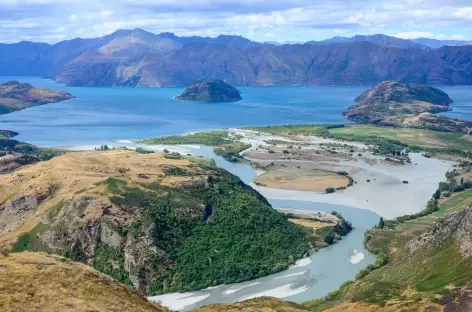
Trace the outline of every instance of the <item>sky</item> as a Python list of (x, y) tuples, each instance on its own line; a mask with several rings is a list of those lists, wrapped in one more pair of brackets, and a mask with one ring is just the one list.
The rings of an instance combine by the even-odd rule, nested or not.
[(352, 36), (358, 34), (368, 35), (380, 33), (409, 39), (421, 37), (440, 39), (472, 40), (472, 0), (363, 0), (220, 0), (0, 0), (0, 42), (11, 43), (26, 40), (31, 41), (53, 43), (78, 37), (86, 38), (103, 36), (111, 33), (118, 29), (128, 29), (141, 28), (155, 33), (172, 32), (180, 36), (194, 35), (215, 37), (220, 34), (240, 35), (256, 41), (298, 42), (327, 39), (336, 36)]

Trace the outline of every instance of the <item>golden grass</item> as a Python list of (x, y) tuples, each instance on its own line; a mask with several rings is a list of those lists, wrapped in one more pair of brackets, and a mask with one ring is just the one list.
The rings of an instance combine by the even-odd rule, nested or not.
[(280, 299), (268, 297), (261, 297), (257, 298), (248, 300), (231, 304), (218, 304), (206, 306), (199, 309), (195, 310), (195, 312), (218, 312), (222, 311), (231, 312), (307, 312), (310, 311), (301, 306), (297, 304), (289, 302), (284, 301)]
[(417, 312), (441, 312), (445, 309), (441, 305), (429, 302), (420, 302), (418, 303), (413, 303), (406, 306), (402, 303), (394, 304), (385, 307), (381, 307), (377, 305), (373, 304), (359, 303), (345, 303), (330, 309), (324, 311), (327, 312), (396, 312), (400, 311)]
[[(19, 169), (10, 174), (0, 175), (0, 207), (17, 198), (31, 196), (38, 198), (48, 195), (47, 199), (34, 210), (25, 213), (12, 223), (7, 231), (0, 233), (0, 247), (10, 247), (22, 233), (29, 231), (44, 219), (48, 217), (50, 213), (61, 201), (93, 196), (96, 200), (97, 206), (110, 205), (107, 188), (102, 182), (110, 178), (126, 181), (130, 187), (141, 187), (141, 183), (148, 183), (159, 180), (162, 185), (172, 185), (187, 180), (199, 179), (199, 176), (166, 176), (165, 169), (171, 167), (182, 167), (188, 170), (194, 170), (189, 168), (192, 163), (185, 159), (167, 159), (161, 153), (141, 154), (127, 150), (112, 150), (108, 151), (78, 152), (53, 158), (49, 161), (41, 162), (31, 166), (26, 166)], [(84, 217), (84, 221), (92, 221), (101, 217), (101, 212), (98, 206), (97, 211), (89, 210)], [(147, 177), (143, 179), (143, 174)]]
[(332, 224), (324, 222), (315, 221), (302, 219), (294, 218), (289, 218), (289, 221), (298, 225), (314, 229), (314, 230), (328, 226), (333, 226), (336, 224), (332, 223)]
[(166, 309), (149, 302), (123, 285), (116, 282), (102, 274), (82, 264), (73, 262), (64, 258), (38, 253), (23, 252), (25, 253), (14, 253), (7, 256), (0, 256), (0, 311), (28, 312), (33, 311), (85, 311), (89, 312), (96, 311), (166, 311)]
[(289, 169), (287, 170), (276, 170), (270, 171), (258, 177), (255, 181), (256, 182), (262, 185), (272, 188), (303, 191), (324, 192), (329, 187), (337, 188), (340, 187), (347, 187), (349, 180), (345, 177), (333, 172), (322, 170), (313, 170), (309, 171), (305, 170)]

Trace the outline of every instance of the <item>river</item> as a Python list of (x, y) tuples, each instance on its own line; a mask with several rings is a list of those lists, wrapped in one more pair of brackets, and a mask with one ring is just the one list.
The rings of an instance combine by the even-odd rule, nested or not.
[[(345, 206), (293, 200), (279, 200), (267, 198), (274, 208), (287, 208), (322, 211), (330, 213), (335, 210), (342, 214), (346, 219), (352, 223), (355, 229), (335, 245), (330, 246), (312, 254), (309, 258), (303, 259), (293, 266), (282, 272), (240, 284), (222, 285), (199, 291), (150, 297), (152, 300), (160, 302), (174, 310), (188, 311), (205, 305), (217, 303), (229, 303), (261, 296), (272, 296), (299, 303), (325, 296), (329, 292), (338, 288), (342, 283), (354, 279), (356, 274), (367, 265), (375, 262), (375, 256), (366, 251), (363, 246), (364, 232), (378, 222), (380, 217), (373, 212)], [(205, 146), (196, 147), (184, 146), (194, 154), (215, 159), (217, 165), (240, 177), (246, 183), (251, 182), (256, 176), (256, 172), (251, 166), (241, 163), (232, 163), (213, 153), (213, 148)], [(356, 263), (352, 263), (349, 257), (355, 249), (364, 255), (364, 259)], [(113, 142), (109, 142), (112, 147)]]

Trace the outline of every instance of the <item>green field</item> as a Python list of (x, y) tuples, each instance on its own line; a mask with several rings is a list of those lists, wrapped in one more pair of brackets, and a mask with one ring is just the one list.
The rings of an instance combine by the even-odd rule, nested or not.
[(397, 140), (405, 144), (427, 148), (452, 148), (466, 150), (472, 150), (472, 142), (463, 138), (465, 134), (461, 133), (441, 132), (428, 130), (399, 128), (383, 127), (367, 125), (354, 125), (341, 128), (328, 129), (330, 134), (337, 135), (347, 135), (361, 138), (364, 137), (379, 137), (393, 140)]
[(317, 136), (321, 136), (328, 133), (326, 131), (326, 126), (322, 125), (281, 125), (277, 126), (273, 126), (251, 127), (247, 127), (243, 129), (263, 132), (272, 134), (277, 135), (296, 135)]

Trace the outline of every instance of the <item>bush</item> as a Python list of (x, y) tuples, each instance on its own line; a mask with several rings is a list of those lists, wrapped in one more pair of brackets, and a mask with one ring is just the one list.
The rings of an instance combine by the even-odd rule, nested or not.
[(289, 154), (290, 152), (287, 150), (286, 150), (281, 151), (285, 154)]
[(336, 190), (332, 187), (327, 187), (329, 188), (326, 188), (325, 192), (329, 194), (330, 193), (334, 193), (335, 191)]
[(135, 151), (138, 153), (143, 154), (149, 154), (154, 153), (153, 151), (145, 149), (141, 147), (137, 147)]
[(338, 171), (337, 173), (340, 175), (347, 176), (348, 174), (348, 172), (344, 171)]

